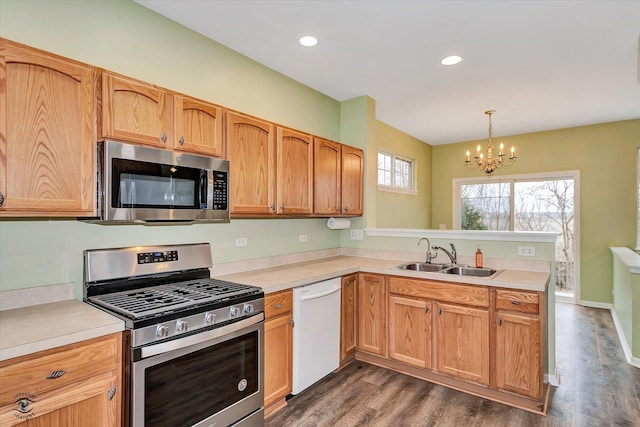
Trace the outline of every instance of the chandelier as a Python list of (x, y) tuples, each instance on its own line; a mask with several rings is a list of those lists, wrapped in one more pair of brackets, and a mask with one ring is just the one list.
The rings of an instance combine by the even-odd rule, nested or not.
[(495, 110), (489, 110), (484, 112), (489, 116), (488, 141), (486, 149), (486, 155), (482, 152), (480, 144), (477, 147), (473, 162), (470, 158), (470, 151), (466, 150), (466, 158), (465, 163), (467, 167), (472, 170), (479, 169), (485, 172), (486, 174), (491, 175), (500, 167), (508, 167), (512, 166), (516, 159), (515, 152), (515, 147), (511, 146), (510, 156), (505, 160), (504, 148), (504, 144), (500, 142), (498, 155), (494, 157), (493, 151), (494, 149), (492, 142), (492, 116), (495, 112)]

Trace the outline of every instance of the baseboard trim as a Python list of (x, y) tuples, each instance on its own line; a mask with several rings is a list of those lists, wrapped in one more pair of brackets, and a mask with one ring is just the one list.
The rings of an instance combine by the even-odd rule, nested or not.
[(630, 346), (624, 334), (622, 326), (616, 312), (612, 306), (611, 313), (614, 323), (619, 340), (621, 344), (626, 361), (631, 365), (635, 367), (640, 368), (640, 359), (633, 356)]
[(614, 306), (610, 303), (605, 303), (594, 301), (581, 300), (579, 303), (580, 305), (593, 308), (607, 309), (612, 310)]
[(554, 374), (544, 374), (544, 381), (555, 387), (561, 386), (560, 385), (560, 375), (557, 369), (556, 367)]

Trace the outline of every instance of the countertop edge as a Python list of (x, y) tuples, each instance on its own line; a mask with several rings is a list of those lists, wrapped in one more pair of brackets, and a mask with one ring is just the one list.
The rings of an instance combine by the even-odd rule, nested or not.
[(632, 250), (626, 247), (610, 247), (611, 252), (622, 262), (626, 265), (630, 272), (636, 274), (640, 274), (640, 255)]

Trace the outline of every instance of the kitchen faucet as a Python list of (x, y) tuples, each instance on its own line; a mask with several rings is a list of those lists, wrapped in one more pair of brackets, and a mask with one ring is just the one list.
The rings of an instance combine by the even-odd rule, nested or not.
[(428, 242), (428, 246), (426, 254), (426, 263), (431, 263), (434, 257), (435, 258), (432, 254), (431, 250), (431, 246), (430, 242), (428, 238), (421, 238), (418, 243), (418, 245), (419, 247), (421, 243), (424, 239), (425, 240)]
[(442, 250), (450, 259), (452, 264), (457, 264), (457, 254), (456, 249), (453, 243), (450, 243), (451, 248), (451, 252), (444, 248), (439, 246), (434, 246), (432, 247), (434, 251)]

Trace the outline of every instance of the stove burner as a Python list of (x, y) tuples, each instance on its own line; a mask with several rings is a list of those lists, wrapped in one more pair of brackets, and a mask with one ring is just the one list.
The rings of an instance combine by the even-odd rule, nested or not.
[(214, 279), (199, 279), (138, 289), (134, 291), (126, 291), (89, 297), (91, 302), (109, 309), (133, 319), (138, 319), (183, 308), (189, 308), (201, 304), (221, 301), (236, 296), (249, 293), (254, 289), (248, 286)]

